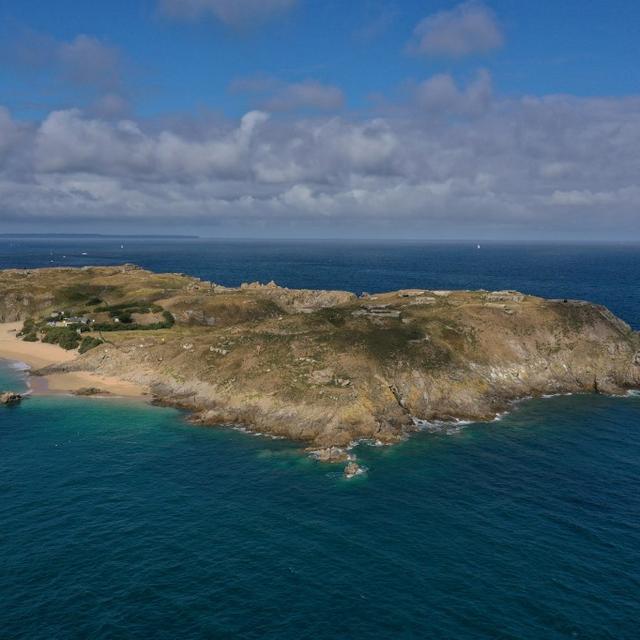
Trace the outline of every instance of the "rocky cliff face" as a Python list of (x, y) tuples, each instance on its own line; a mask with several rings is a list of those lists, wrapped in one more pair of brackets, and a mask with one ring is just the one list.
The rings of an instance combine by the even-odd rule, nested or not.
[(7, 270), (2, 272), (0, 291), (0, 322), (14, 322), (38, 315), (48, 310), (54, 302), (54, 296), (51, 291), (44, 289), (33, 291), (29, 285), (31, 272), (19, 270)]
[(15, 319), (45, 313), (62, 305), (90, 315), (89, 297), (98, 297), (107, 304), (152, 303), (172, 312), (178, 322), (170, 329), (147, 331), (116, 331), (105, 336), (109, 341), (63, 367), (94, 371), (150, 385), (160, 402), (185, 407), (203, 424), (240, 423), (258, 431), (299, 439), (314, 447), (343, 446), (361, 437), (391, 443), (415, 428), (415, 420), (490, 419), (518, 398), (554, 393), (581, 392), (621, 393), (640, 386), (640, 336), (603, 307), (578, 301), (546, 300), (514, 292), (399, 291), (359, 299), (346, 292), (294, 291), (271, 285), (229, 289), (176, 274), (157, 275), (137, 269), (99, 268), (79, 270), (49, 270), (0, 273), (0, 318)]

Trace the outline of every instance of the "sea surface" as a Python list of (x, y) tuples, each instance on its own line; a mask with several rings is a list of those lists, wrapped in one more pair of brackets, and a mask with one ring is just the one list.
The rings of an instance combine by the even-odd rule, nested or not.
[[(640, 615), (640, 395), (616, 399), (586, 394), (525, 401), (498, 422), (426, 430), (395, 447), (358, 446), (357, 453), (368, 474), (347, 482), (339, 470), (307, 459), (294, 442), (252, 436), (232, 429), (195, 427), (180, 412), (131, 401), (64, 397), (33, 397), (17, 407), (0, 408), (0, 639), (209, 639), (213, 638), (334, 639), (440, 638), (471, 639), (637, 638)], [(640, 328), (640, 249), (639, 245), (593, 246), (456, 244), (95, 239), (0, 239), (0, 268), (133, 262), (155, 270), (184, 272), (225, 284), (273, 280), (287, 286), (379, 291), (403, 287), (512, 289), (553, 297), (587, 299), (605, 304), (636, 328)], [(26, 373), (14, 364), (0, 361), (0, 388), (26, 389)]]

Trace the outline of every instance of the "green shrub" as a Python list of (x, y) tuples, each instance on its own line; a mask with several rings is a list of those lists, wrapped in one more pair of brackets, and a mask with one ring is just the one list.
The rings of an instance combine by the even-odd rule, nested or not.
[(167, 311), (162, 312), (163, 321), (144, 325), (131, 322), (129, 323), (102, 323), (94, 323), (91, 330), (103, 332), (145, 330), (157, 330), (170, 328), (175, 325), (175, 320), (172, 314)]
[(23, 341), (30, 342), (37, 342), (38, 340), (37, 334), (34, 332), (32, 332), (25, 335), (23, 335)]
[(80, 337), (75, 329), (68, 327), (47, 327), (44, 331), (43, 342), (53, 344), (57, 344), (63, 348), (69, 350), (77, 348), (80, 342)]
[(21, 330), (17, 335), (19, 336), (23, 336), (27, 335), (36, 331), (36, 326), (34, 320), (31, 318), (29, 318), (24, 321), (23, 326)]
[(56, 293), (55, 299), (57, 305), (65, 306), (70, 303), (73, 305), (78, 304), (92, 304), (92, 300), (98, 300), (94, 304), (102, 302), (101, 297), (107, 293), (111, 295), (119, 295), (121, 287), (104, 285), (96, 285), (79, 283), (59, 289)]
[(57, 344), (58, 340), (60, 336), (60, 333), (63, 329), (60, 328), (46, 327), (43, 333), (42, 342), (52, 344)]
[(162, 312), (162, 315), (164, 319), (165, 328), (171, 328), (175, 323), (175, 319), (171, 313), (166, 310)]
[(86, 353), (88, 351), (102, 344), (103, 344), (103, 340), (91, 336), (87, 336), (82, 339), (80, 344), (79, 351), (80, 354)]
[(113, 317), (118, 316), (120, 312), (139, 313), (148, 313), (153, 307), (157, 307), (157, 305), (149, 305), (142, 303), (129, 302), (127, 303), (121, 303), (113, 305), (103, 305), (95, 309), (96, 312), (108, 312)]
[(60, 346), (66, 350), (70, 350), (75, 349), (79, 346), (80, 338), (76, 332), (71, 333), (66, 333), (61, 336), (58, 342), (59, 346)]

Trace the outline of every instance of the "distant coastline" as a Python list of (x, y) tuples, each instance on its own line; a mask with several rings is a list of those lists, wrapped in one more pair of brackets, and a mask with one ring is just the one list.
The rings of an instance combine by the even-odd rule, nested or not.
[(100, 239), (200, 239), (199, 235), (180, 235), (158, 234), (112, 234), (80, 233), (0, 233), (0, 238), (25, 238), (48, 239), (52, 238), (93, 239), (91, 238)]

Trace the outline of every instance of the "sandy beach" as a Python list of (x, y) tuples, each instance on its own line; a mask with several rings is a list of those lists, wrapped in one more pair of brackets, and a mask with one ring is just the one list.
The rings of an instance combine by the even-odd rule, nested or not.
[[(93, 373), (77, 371), (79, 372), (59, 373), (43, 376), (30, 376), (31, 392), (35, 394), (69, 393), (85, 388), (91, 387), (103, 390), (110, 395), (133, 398), (141, 398), (149, 394), (147, 388), (112, 377), (102, 376)], [(56, 345), (37, 342), (24, 342), (15, 336), (22, 326), (22, 322), (0, 324), (0, 358), (24, 363), (35, 371), (46, 366), (73, 361), (78, 355), (76, 351), (67, 351)]]

